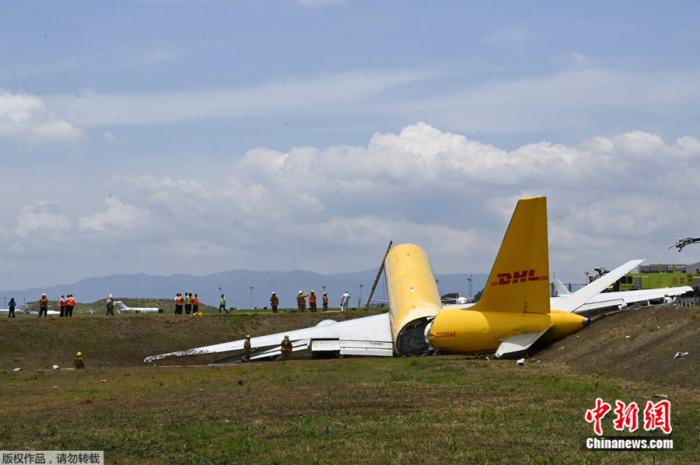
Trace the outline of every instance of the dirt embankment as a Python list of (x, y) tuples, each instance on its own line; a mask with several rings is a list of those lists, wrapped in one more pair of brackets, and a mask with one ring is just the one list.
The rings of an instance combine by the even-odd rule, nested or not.
[[(88, 315), (70, 319), (52, 317), (39, 319), (35, 316), (19, 316), (15, 319), (0, 318), (0, 371), (19, 367), (26, 369), (49, 369), (54, 363), (62, 367), (72, 366), (74, 352), (81, 351), (89, 368), (119, 366), (141, 366), (145, 356), (223, 342), (244, 337), (246, 333), (256, 336), (313, 326), (323, 319), (344, 320), (368, 315), (364, 310), (344, 314), (336, 313), (241, 314), (221, 317), (215, 316), (198, 317), (166, 315), (120, 315), (109, 319), (101, 315)], [(211, 361), (200, 357), (197, 362)], [(184, 360), (174, 360), (178, 364)]]
[[(690, 387), (700, 387), (700, 307), (689, 309), (659, 308), (644, 308), (639, 310), (625, 311), (600, 319), (581, 331), (553, 344), (531, 357), (548, 362), (559, 363), (577, 372), (590, 373), (662, 384)], [(689, 352), (684, 356), (674, 357), (677, 352)]]

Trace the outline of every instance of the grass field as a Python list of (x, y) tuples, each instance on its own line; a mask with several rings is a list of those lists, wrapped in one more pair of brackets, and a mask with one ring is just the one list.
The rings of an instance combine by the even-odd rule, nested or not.
[(62, 372), (4, 373), (0, 376), (4, 400), (0, 409), (0, 443), (3, 449), (77, 449), (104, 450), (108, 464), (177, 464), (388, 463), (536, 463), (606, 464), (613, 463), (699, 463), (700, 397), (697, 390), (663, 389), (673, 403), (675, 452), (584, 452), (581, 441), (593, 432), (582, 416), (595, 397), (644, 401), (659, 393), (659, 387), (559, 372), (554, 366), (533, 363), (519, 368), (511, 361), (467, 360), (458, 356), (425, 359), (345, 360), (295, 361), (241, 365), (230, 367), (149, 367)]
[[(139, 361), (157, 347), (166, 350), (189, 348), (195, 341), (218, 342), (251, 330), (263, 332), (310, 324), (328, 315), (245, 315), (183, 319), (160, 315), (99, 319), (0, 321), (0, 336), (18, 351), (11, 364), (1, 357), (0, 449), (75, 449), (104, 450), (107, 463), (132, 464), (386, 464), (518, 463), (547, 464), (700, 463), (700, 389), (696, 383), (669, 384), (619, 378), (610, 373), (576, 372), (573, 362), (565, 364), (548, 352), (562, 354), (556, 345), (530, 359), (523, 368), (508, 360), (499, 361), (453, 356), (422, 358), (303, 360), (211, 366), (143, 366)], [(664, 394), (672, 401), (674, 452), (590, 452), (583, 449), (583, 440), (593, 432), (582, 416), (598, 397), (643, 402)], [(88, 345), (85, 372), (46, 369), (49, 357), (29, 352), (54, 349), (69, 352), (79, 338)], [(635, 341), (645, 348), (660, 331), (646, 331), (647, 318), (660, 316), (639, 313), (642, 331)], [(695, 313), (668, 314), (672, 322), (685, 332), (684, 317), (697, 328)], [(69, 341), (56, 337), (42, 347), (26, 341), (41, 335), (67, 334)], [(596, 336), (592, 325), (580, 334), (590, 343)], [(108, 358), (109, 351), (130, 346), (137, 348)], [(8, 369), (14, 363), (22, 363), (26, 370), (16, 373)], [(604, 424), (608, 434), (612, 430), (610, 416)]]

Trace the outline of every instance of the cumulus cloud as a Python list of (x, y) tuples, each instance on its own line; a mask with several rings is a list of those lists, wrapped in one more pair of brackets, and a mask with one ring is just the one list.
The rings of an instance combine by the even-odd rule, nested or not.
[(676, 182), (700, 159), (700, 146), (694, 137), (684, 137), (670, 143), (653, 134), (637, 131), (606, 137), (595, 137), (573, 146), (540, 141), (507, 150), (437, 129), (425, 123), (416, 123), (396, 133), (375, 134), (365, 146), (297, 147), (285, 152), (262, 148), (252, 149), (235, 163), (226, 182), (214, 185), (198, 180), (134, 175), (123, 179), (124, 197), (178, 232), (179, 239), (206, 240), (220, 247), (243, 248), (238, 257), (255, 256), (254, 262), (269, 261), (278, 252), (327, 269), (340, 256), (348, 268), (364, 267), (369, 260), (361, 251), (370, 251), (391, 239), (423, 243), (441, 267), (450, 271), (469, 268), (487, 271), (518, 196), (546, 194), (550, 196), (550, 215), (555, 263), (564, 268), (580, 266), (579, 260), (623, 261), (631, 257), (648, 254), (640, 244), (648, 246), (681, 224), (667, 213), (671, 203), (677, 211), (691, 213)]
[[(105, 210), (80, 214), (71, 233), (78, 253), (91, 257), (106, 250), (137, 250), (123, 266), (164, 274), (183, 265), (177, 257), (187, 257), (186, 271), (208, 271), (243, 267), (257, 269), (311, 269), (328, 272), (364, 269), (374, 266), (388, 240), (419, 243), (426, 248), (438, 272), (488, 271), (519, 196), (548, 195), (552, 270), (564, 279), (572, 279), (597, 265), (612, 267), (631, 258), (674, 259), (667, 247), (677, 236), (690, 234), (687, 219), (695, 216), (695, 204), (689, 200), (700, 175), (695, 168), (700, 161), (700, 141), (690, 135), (670, 142), (652, 133), (637, 131), (590, 138), (572, 146), (542, 141), (508, 150), (439, 129), (426, 123), (415, 123), (395, 133), (378, 133), (362, 146), (296, 147), (286, 151), (254, 148), (231, 163), (223, 181), (189, 176), (185, 179), (147, 174), (119, 176), (113, 184), (114, 196), (105, 198)], [(0, 230), (3, 244), (39, 229), (68, 230), (73, 223), (54, 206), (39, 204), (22, 209), (15, 232)]]
[(79, 227), (81, 230), (99, 233), (139, 229), (148, 226), (148, 221), (149, 217), (148, 212), (136, 206), (124, 203), (117, 198), (113, 197), (109, 197), (105, 200), (106, 206), (105, 211), (82, 217), (79, 220)]
[(58, 231), (64, 231), (71, 228), (71, 222), (69, 218), (63, 214), (58, 206), (44, 201), (34, 205), (26, 206), (22, 208), (18, 216), (15, 231), (16, 235), (23, 238), (33, 234), (39, 234), (52, 233)]
[(49, 109), (44, 101), (36, 96), (24, 94), (15, 94), (0, 90), (0, 137), (18, 139), (37, 143), (53, 141), (76, 141), (84, 137), (83, 131), (68, 121), (56, 115)]

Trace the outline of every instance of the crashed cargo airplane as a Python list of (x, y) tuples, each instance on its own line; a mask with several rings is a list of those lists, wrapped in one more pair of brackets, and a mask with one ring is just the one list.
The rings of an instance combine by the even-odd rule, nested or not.
[[(560, 339), (579, 330), (588, 324), (589, 319), (574, 312), (593, 297), (640, 262), (631, 261), (576, 293), (556, 299), (556, 309), (550, 306), (546, 197), (523, 198), (518, 202), (479, 302), (468, 307), (442, 306), (434, 276), (426, 253), (416, 244), (401, 244), (390, 248), (384, 263), (389, 296), (390, 312), (341, 322), (326, 320), (313, 327), (251, 339), (252, 360), (276, 357), (281, 354), (280, 343), (284, 335), (288, 335), (295, 351), (310, 349), (312, 353), (363, 356), (399, 356), (444, 353), (470, 354), (475, 353), (495, 353), (499, 357), (525, 351), (536, 342)], [(144, 362), (154, 362), (168, 357), (220, 353), (243, 350), (244, 339), (148, 357)]]

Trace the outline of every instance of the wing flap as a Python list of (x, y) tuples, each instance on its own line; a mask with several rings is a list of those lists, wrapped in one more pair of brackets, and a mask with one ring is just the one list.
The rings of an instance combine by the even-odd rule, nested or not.
[(512, 336), (502, 340), (495, 354), (499, 358), (508, 355), (521, 352), (526, 350), (530, 347), (546, 333), (551, 327), (550, 326), (540, 332), (525, 333)]

